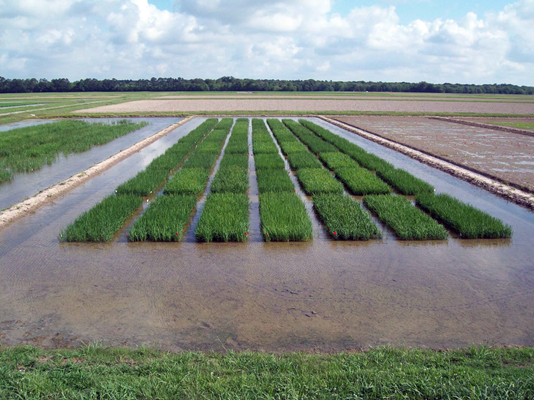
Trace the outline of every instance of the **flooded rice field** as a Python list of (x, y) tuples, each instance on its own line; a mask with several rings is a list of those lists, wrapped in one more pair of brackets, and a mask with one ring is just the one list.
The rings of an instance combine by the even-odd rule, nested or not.
[(145, 344), (171, 350), (192, 349), (223, 351), (252, 349), (270, 351), (295, 350), (342, 350), (389, 343), (400, 346), (457, 347), (471, 344), (534, 345), (534, 250), (531, 245), (534, 234), (534, 214), (467, 183), (317, 119), (313, 121), (434, 185), (437, 192), (445, 192), (472, 204), (511, 225), (514, 231), (512, 240), (461, 240), (453, 236), (445, 241), (399, 241), (382, 224), (384, 239), (364, 242), (343, 242), (330, 240), (315, 223), (313, 240), (305, 243), (264, 243), (261, 239), (253, 162), (251, 166), (251, 233), (246, 243), (195, 243), (193, 234), (195, 221), (181, 243), (127, 243), (124, 228), (110, 244), (59, 243), (57, 234), (83, 212), (111, 193), (117, 185), (133, 176), (181, 136), (201, 123), (203, 119), (195, 119), (73, 191), (68, 195), (0, 232), (0, 343), (11, 344), (27, 343), (49, 347), (62, 347), (99, 340), (105, 344), (133, 346)]
[(457, 164), (462, 165), (524, 188), (534, 192), (534, 137), (526, 135), (452, 123), (423, 117), (383, 117), (364, 116), (360, 117), (335, 117), (340, 121), (423, 151), (427, 152)]
[[(87, 169), (95, 164), (100, 162), (171, 125), (181, 120), (183, 118), (127, 118), (135, 122), (149, 121), (149, 125), (100, 146), (95, 146), (86, 152), (71, 154), (67, 156), (60, 154), (55, 162), (50, 165), (45, 165), (39, 170), (29, 173), (15, 173), (13, 179), (0, 185), (0, 210), (7, 208), (22, 201), (36, 193)], [(5, 125), (0, 127), (1, 131), (53, 122), (44, 120), (38, 121), (31, 120)], [(125, 118), (86, 118), (82, 121), (92, 122), (111, 123)]]

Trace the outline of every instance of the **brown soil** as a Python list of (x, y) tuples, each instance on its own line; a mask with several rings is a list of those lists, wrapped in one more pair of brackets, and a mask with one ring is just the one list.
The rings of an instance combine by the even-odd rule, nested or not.
[(411, 101), (379, 100), (375, 101), (359, 100), (343, 100), (307, 99), (295, 101), (286, 98), (284, 99), (206, 99), (202, 101), (194, 100), (142, 100), (75, 111), (75, 113), (118, 113), (141, 112), (177, 112), (220, 111), (319, 111), (349, 111), (388, 112), (421, 112), (438, 113), (443, 112), (456, 113), (460, 112), (512, 114), (534, 114), (534, 104), (530, 103), (518, 104), (520, 103), (490, 102), (485, 103), (469, 102)]
[(80, 173), (71, 177), (44, 190), (22, 202), (15, 205), (10, 208), (0, 212), (0, 229), (3, 228), (27, 215), (32, 214), (42, 207), (65, 195), (70, 191), (112, 167), (121, 161), (127, 158), (156, 141), (178, 127), (189, 121), (195, 117), (188, 117), (164, 129), (103, 161)]
[(534, 118), (496, 118), (474, 117), (467, 118), (457, 117), (452, 118), (442, 117), (436, 117), (434, 118), (449, 122), (495, 130), (534, 136), (534, 129), (527, 129), (519, 128), (503, 125), (496, 125), (496, 123), (534, 123)]
[[(534, 192), (534, 138), (516, 134), (486, 130), (458, 125), (452, 128), (449, 123), (422, 117), (366, 117), (336, 117), (336, 121), (329, 118), (320, 117), (328, 121), (374, 141), (396, 150), (420, 161), (435, 167), (529, 208), (534, 208), (534, 196), (526, 191)], [(524, 189), (512, 188), (509, 184)]]

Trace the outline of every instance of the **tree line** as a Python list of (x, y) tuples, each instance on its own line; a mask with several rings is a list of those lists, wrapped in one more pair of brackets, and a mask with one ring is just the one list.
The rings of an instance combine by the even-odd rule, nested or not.
[(103, 79), (83, 79), (72, 82), (65, 78), (48, 80), (31, 78), (27, 79), (7, 79), (0, 76), (0, 93), (66, 92), (120, 92), (143, 91), (250, 91), (254, 92), (269, 91), (311, 92), (318, 91), (383, 92), (453, 93), (478, 94), (521, 94), (530, 95), (534, 94), (534, 87), (505, 84), (484, 84), (480, 85), (451, 83), (436, 84), (425, 82), (414, 83), (406, 82), (377, 82), (353, 81), (297, 80), (243, 79), (231, 77), (225, 77), (214, 79), (157, 78), (133, 80)]

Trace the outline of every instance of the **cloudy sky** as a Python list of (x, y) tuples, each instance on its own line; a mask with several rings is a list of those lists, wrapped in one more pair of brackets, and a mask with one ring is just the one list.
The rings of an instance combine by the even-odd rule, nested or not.
[(0, 0), (0, 75), (9, 78), (106, 78), (131, 79), (156, 77), (213, 78), (230, 75), (242, 78), (318, 79), (347, 80), (416, 81), (467, 83), (508, 83), (534, 86), (534, 0), (482, 0), (478, 3), (456, 0), (108, 0)]

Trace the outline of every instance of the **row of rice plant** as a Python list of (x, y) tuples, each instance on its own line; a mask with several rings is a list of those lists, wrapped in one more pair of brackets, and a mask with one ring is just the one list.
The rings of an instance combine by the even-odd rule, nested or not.
[(114, 139), (132, 132), (149, 124), (145, 122), (135, 123), (124, 120), (111, 124), (99, 123), (92, 123), (74, 120), (67, 120), (58, 122), (15, 129), (4, 132), (0, 136), (0, 183), (12, 179), (13, 172), (29, 172), (39, 169), (44, 165), (53, 163), (61, 153), (65, 155), (87, 151), (94, 146), (104, 144)]
[(212, 118), (204, 122), (170, 148), (162, 155), (151, 162), (147, 169), (116, 189), (117, 194), (108, 197), (80, 216), (61, 233), (59, 238), (63, 241), (76, 242), (94, 241), (98, 242), (111, 240), (113, 236), (135, 210), (141, 207), (143, 201), (142, 196), (148, 195), (161, 185), (171, 172), (183, 159), (187, 154), (217, 123), (218, 119)]
[(336, 147), (331, 144), (320, 138), (315, 134), (303, 125), (293, 120), (289, 119), (283, 119), (282, 122), (299, 138), (301, 142), (308, 146), (313, 153), (318, 154), (325, 152), (337, 152), (339, 151)]
[(273, 141), (271, 136), (265, 124), (264, 120), (255, 118), (256, 119), (252, 119), (252, 140), (253, 150), (255, 155), (260, 154), (278, 154), (278, 149)]
[(335, 193), (342, 194), (344, 190), (343, 185), (330, 174), (330, 172), (322, 168), (302, 168), (298, 170), (297, 176), (302, 185), (305, 192), (309, 195), (313, 195), (321, 193)]
[(433, 193), (421, 193), (416, 196), (416, 204), (435, 218), (442, 222), (459, 234), (461, 238), (466, 238), (470, 239), (479, 238), (508, 238), (512, 236), (512, 230), (510, 226), (505, 224), (500, 220), (468, 204), (462, 202), (455, 198), (445, 194), (434, 195)]
[(411, 202), (402, 196), (386, 195), (370, 195), (364, 197), (363, 201), (367, 208), (377, 214), (378, 218), (391, 228), (401, 240), (439, 240), (447, 239), (448, 233), (445, 228), (434, 220), (428, 215), (414, 206)]
[(318, 194), (313, 196), (315, 209), (324, 223), (329, 233), (334, 239), (341, 240), (367, 240), (381, 237), (381, 232), (367, 212), (363, 210), (360, 204), (349, 196), (338, 194)]
[(419, 193), (430, 192), (434, 192), (434, 187), (426, 182), (401, 169), (383, 169), (376, 172), (378, 176), (400, 192), (405, 195), (415, 195)]
[[(295, 192), (295, 188), (285, 169), (285, 163), (278, 152), (270, 154), (255, 154), (255, 162), (258, 184), (262, 235), (265, 241), (306, 241), (312, 238), (313, 234), (312, 224), (303, 202)], [(260, 135), (264, 135), (266, 130), (268, 136), (263, 137), (269, 139), (276, 149), (273, 139), (265, 127), (265, 123), (261, 120), (262, 124), (258, 123), (253, 127), (253, 138), (256, 133), (256, 129), (260, 131)], [(286, 132), (294, 138), (291, 132)], [(253, 147), (259, 142), (255, 141)]]
[(249, 123), (249, 119), (245, 118), (239, 118), (235, 123), (232, 129), (232, 133), (227, 145), (225, 148), (225, 154), (245, 154), (249, 153), (248, 137)]

